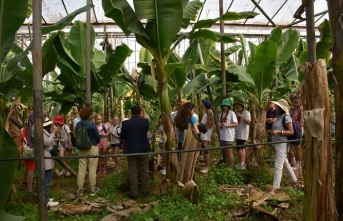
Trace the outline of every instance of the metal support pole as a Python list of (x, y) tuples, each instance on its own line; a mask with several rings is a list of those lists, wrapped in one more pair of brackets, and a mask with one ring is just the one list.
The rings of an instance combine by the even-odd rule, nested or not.
[[(91, 106), (91, 72), (90, 68), (91, 68), (90, 64), (91, 56), (90, 58), (91, 44), (91, 23), (90, 25), (91, 12), (89, 9), (86, 14), (86, 106)], [(87, 0), (87, 5), (90, 5), (92, 1), (88, 0)]]
[[(225, 51), (224, 44), (222, 41), (220, 46), (221, 50), (221, 62), (222, 80), (222, 97), (223, 99), (226, 98), (226, 80), (225, 55)], [(223, 16), (223, 0), (219, 0), (219, 10), (220, 16)], [(224, 22), (222, 21), (220, 21), (220, 33), (224, 33)], [(222, 149), (222, 157), (224, 162), (226, 162), (226, 155)], [(220, 133), (216, 133), (218, 134), (219, 141), (220, 139)], [(217, 131), (219, 130), (218, 126), (216, 127)]]
[(35, 120), (34, 133), (34, 139), (35, 159), (37, 167), (37, 183), (40, 188), (38, 192), (38, 206), (39, 220), (42, 221), (48, 220), (47, 217), (47, 207), (45, 185), (45, 164), (43, 142), (44, 144), (43, 133), (43, 118), (42, 95), (42, 55), (41, 51), (42, 37), (41, 23), (42, 13), (42, 0), (34, 0), (33, 3), (33, 49), (32, 53), (33, 65), (33, 92)]
[(307, 35), (307, 39), (308, 59), (310, 63), (311, 61), (312, 65), (316, 60), (316, 45), (315, 32), (314, 13), (314, 0), (308, 0), (306, 6), (306, 21)]

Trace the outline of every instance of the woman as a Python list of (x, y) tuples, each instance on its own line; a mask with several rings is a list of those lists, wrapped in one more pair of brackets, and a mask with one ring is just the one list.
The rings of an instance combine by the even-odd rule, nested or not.
[[(77, 135), (77, 132), (81, 126), (85, 126), (87, 130), (87, 133), (92, 143), (91, 149), (87, 150), (79, 150), (78, 155), (81, 156), (95, 156), (99, 155), (99, 150), (96, 144), (100, 143), (100, 136), (97, 129), (96, 125), (91, 120), (93, 113), (93, 109), (90, 107), (83, 107), (80, 112), (81, 121), (78, 122), (75, 128), (75, 132)], [(79, 163), (77, 179), (77, 183), (78, 187), (77, 194), (78, 196), (82, 196), (84, 192), (84, 181), (86, 173), (88, 166), (89, 175), (88, 173), (89, 179), (89, 183), (91, 190), (91, 196), (95, 196), (97, 192), (99, 192), (101, 188), (96, 187), (96, 172), (98, 164), (98, 158), (79, 158)]]
[[(60, 157), (69, 156), (71, 155), (72, 149), (71, 135), (71, 131), (68, 125), (64, 124), (64, 120), (63, 116), (59, 115), (58, 115), (53, 119), (53, 123), (61, 129), (57, 132), (56, 138), (59, 139), (55, 142), (56, 144), (54, 145), (57, 145), (57, 141), (59, 142), (61, 148), (59, 149), (59, 153)], [(58, 174), (58, 170), (56, 168), (56, 172), (58, 176), (62, 176), (64, 175), (69, 176), (72, 174), (64, 169), (60, 172)], [(70, 159), (66, 159), (66, 163), (69, 167), (70, 165)]]
[[(203, 99), (202, 102), (203, 106), (205, 109), (205, 113), (200, 123), (206, 125), (207, 131), (206, 133), (201, 133), (201, 140), (203, 145), (201, 146), (207, 148), (211, 140), (212, 136), (214, 121), (214, 116), (212, 111), (211, 108), (212, 105), (210, 101), (206, 100)], [(205, 151), (204, 156), (205, 162), (205, 166), (204, 168), (200, 170), (200, 172), (205, 174), (209, 172), (208, 171), (210, 166), (210, 156), (208, 152), (209, 151)]]
[[(235, 128), (238, 124), (238, 121), (236, 115), (232, 110), (231, 112), (231, 107), (232, 105), (230, 100), (226, 98), (227, 99), (223, 99), (221, 106), (222, 111), (220, 115), (219, 121), (220, 129), (220, 145), (224, 147), (228, 147), (233, 145), (235, 138)], [(225, 148), (224, 151), (226, 159), (226, 163), (230, 166), (233, 165), (234, 161), (233, 153), (231, 148)]]
[[(273, 129), (269, 132), (274, 136), (273, 139), (274, 142), (283, 141), (287, 141), (287, 136), (290, 136), (294, 134), (292, 123), (292, 120), (289, 115), (289, 107), (287, 101), (283, 99), (276, 101), (270, 101), (274, 104), (279, 116), (277, 120), (273, 125)], [(274, 145), (276, 154), (274, 173), (274, 177), (273, 186), (272, 190), (268, 194), (272, 196), (280, 189), (280, 185), (282, 176), (282, 170), (284, 166), (291, 181), (290, 183), (293, 187), (297, 185), (297, 178), (295, 175), (293, 170), (288, 161), (287, 156), (288, 147), (287, 143), (278, 143)], [(288, 129), (285, 129), (282, 122), (285, 116), (285, 122)]]
[(243, 146), (248, 139), (249, 135), (249, 126), (251, 122), (251, 116), (250, 112), (244, 109), (245, 108), (243, 103), (239, 102), (235, 102), (234, 105), (235, 109), (235, 113), (238, 121), (238, 125), (235, 129), (235, 133), (236, 145), (241, 147), (236, 147), (239, 162), (236, 166), (237, 169), (246, 169), (245, 160), (246, 153), (245, 148), (244, 146)]
[(179, 136), (177, 137), (178, 143), (178, 149), (181, 151), (184, 140), (184, 131), (188, 129), (189, 122), (190, 123), (191, 123), (193, 130), (196, 135), (197, 135), (201, 134), (197, 127), (198, 123), (197, 115), (195, 113), (195, 106), (192, 102), (188, 102), (183, 105), (181, 110), (179, 111), (178, 112), (175, 118), (175, 124), (179, 132)]
[[(100, 135), (100, 143), (97, 145), (99, 149), (99, 155), (106, 155), (106, 147), (109, 133), (107, 131), (108, 129), (106, 125), (104, 124), (102, 124), (102, 118), (98, 113), (94, 118), (95, 122), (98, 132)], [(99, 158), (98, 165), (98, 174), (106, 174), (107, 160), (107, 158), (105, 157), (103, 158)]]
[[(112, 124), (110, 130), (111, 144), (112, 150), (112, 154), (119, 154), (120, 144), (120, 137), (121, 129), (119, 124), (119, 120), (118, 116), (114, 116), (112, 120)], [(116, 168), (120, 169), (119, 168), (120, 164), (120, 159), (117, 155), (114, 159)]]

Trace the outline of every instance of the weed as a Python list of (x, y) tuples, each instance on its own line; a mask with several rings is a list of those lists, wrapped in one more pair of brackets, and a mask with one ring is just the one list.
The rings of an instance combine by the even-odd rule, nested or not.
[(238, 185), (243, 185), (244, 183), (243, 181), (244, 179), (240, 171), (231, 168), (224, 164), (220, 164), (210, 169), (209, 176), (219, 184)]

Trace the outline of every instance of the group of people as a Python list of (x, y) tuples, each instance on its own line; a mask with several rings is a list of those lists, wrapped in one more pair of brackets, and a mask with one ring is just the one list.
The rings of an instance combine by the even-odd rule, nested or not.
[[(236, 141), (237, 147), (236, 146), (239, 161), (236, 166), (239, 169), (245, 169), (245, 150), (244, 143), (248, 140), (249, 132), (249, 127), (251, 120), (251, 116), (249, 111), (245, 109), (245, 105), (241, 102), (235, 102), (233, 106), (231, 100), (227, 99), (224, 99), (221, 104), (221, 112), (219, 117), (220, 133), (220, 142), (221, 146), (231, 147)], [(207, 148), (212, 139), (212, 135), (214, 128), (214, 117), (212, 109), (212, 103), (207, 100), (202, 100), (202, 105), (204, 109), (204, 114), (200, 122), (197, 114), (195, 113), (196, 107), (192, 102), (184, 102), (181, 109), (177, 112), (173, 121), (176, 132), (176, 138), (179, 150), (183, 149), (184, 135), (184, 131), (187, 130), (189, 124), (191, 124), (192, 131), (199, 139), (197, 140), (201, 142), (201, 147)], [(231, 148), (224, 149), (226, 163), (233, 166), (234, 162), (233, 152)], [(201, 173), (208, 173), (210, 166), (210, 157), (209, 152), (204, 150), (205, 167), (200, 170)], [(200, 125), (207, 129), (204, 131), (199, 131)], [(234, 107), (234, 111), (230, 110)]]
[[(74, 133), (64, 122), (64, 118), (58, 114), (52, 121), (47, 118), (43, 120), (44, 148), (44, 157), (56, 156), (59, 152), (59, 156), (70, 156), (73, 147), (72, 136), (76, 135), (81, 126), (85, 127), (92, 144), (88, 150), (77, 150), (79, 156), (88, 156), (79, 160), (77, 179), (77, 195), (82, 196), (84, 192), (85, 177), (88, 170), (90, 190), (90, 195), (94, 196), (100, 189), (96, 184), (96, 174), (106, 174), (107, 163), (105, 158), (98, 155), (106, 155), (107, 144), (109, 140), (113, 154), (118, 154), (123, 143), (124, 154), (151, 153), (151, 144), (147, 136), (150, 127), (148, 119), (144, 117), (143, 107), (136, 105), (131, 107), (131, 118), (123, 122), (120, 127), (118, 116), (113, 117), (111, 126), (102, 123), (102, 119), (100, 115), (93, 116), (93, 110), (89, 107), (82, 107), (79, 111), (79, 117), (74, 120)], [(245, 169), (245, 144), (249, 136), (249, 126), (251, 122), (251, 115), (242, 102), (236, 102), (232, 105), (231, 99), (223, 99), (220, 106), (221, 110), (219, 116), (220, 138), (220, 146), (227, 147), (223, 150), (225, 162), (230, 166), (234, 164), (233, 150), (229, 147), (235, 143), (238, 157), (236, 169)], [(215, 123), (211, 102), (207, 100), (202, 100), (202, 105), (204, 109), (204, 114), (200, 122), (195, 112), (196, 106), (191, 102), (184, 102), (181, 109), (172, 115), (179, 151), (183, 148), (185, 130), (190, 128), (203, 148), (207, 148), (212, 138)], [(303, 129), (303, 112), (300, 102), (300, 98), (296, 97), (293, 101), (293, 106), (291, 110), (286, 100), (270, 101), (266, 119), (266, 127), (268, 135), (268, 142), (286, 141), (288, 136), (294, 133), (292, 120), (297, 120)], [(128, 166), (128, 175), (130, 190), (126, 193), (129, 198), (136, 199), (139, 194), (138, 185), (139, 175), (141, 179), (141, 193), (144, 198), (149, 195), (149, 155), (127, 156)], [(300, 145), (295, 146), (296, 154), (289, 152), (291, 165), (286, 157), (289, 150), (287, 143), (277, 143), (273, 145), (276, 155), (273, 188), (269, 194), (274, 195), (280, 187), (282, 171), (284, 167), (291, 180), (291, 185), (297, 185), (297, 179), (291, 166), (301, 167), (301, 152)], [(33, 136), (34, 114), (32, 111), (28, 117), (28, 126), (21, 130), (21, 141), (34, 149)], [(49, 186), (55, 163), (53, 159), (45, 159), (46, 193), (46, 200), (50, 206), (59, 205), (49, 197)], [(25, 160), (26, 166), (24, 177), (24, 182), (27, 186), (29, 192), (32, 191), (33, 173), (35, 166), (34, 160)], [(199, 171), (206, 174), (209, 170), (211, 161), (209, 152), (204, 150), (205, 167)], [(159, 146), (163, 147), (165, 140), (163, 125), (159, 126), (160, 137)], [(60, 176), (65, 175), (70, 177), (70, 171), (58, 171), (56, 167), (55, 172)], [(120, 157), (114, 157), (115, 165), (120, 166)], [(70, 161), (66, 160), (66, 164), (70, 165)], [(287, 127), (284, 127), (283, 118)]]

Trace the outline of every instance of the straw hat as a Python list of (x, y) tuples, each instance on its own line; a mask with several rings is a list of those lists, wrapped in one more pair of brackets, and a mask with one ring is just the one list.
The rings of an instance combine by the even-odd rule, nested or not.
[(277, 101), (270, 101), (273, 103), (278, 106), (286, 112), (286, 114), (290, 115), (289, 114), (289, 107), (288, 102), (284, 99), (280, 99)]
[(49, 126), (50, 125), (54, 123), (48, 118), (46, 118), (44, 124), (43, 122), (43, 127)]

